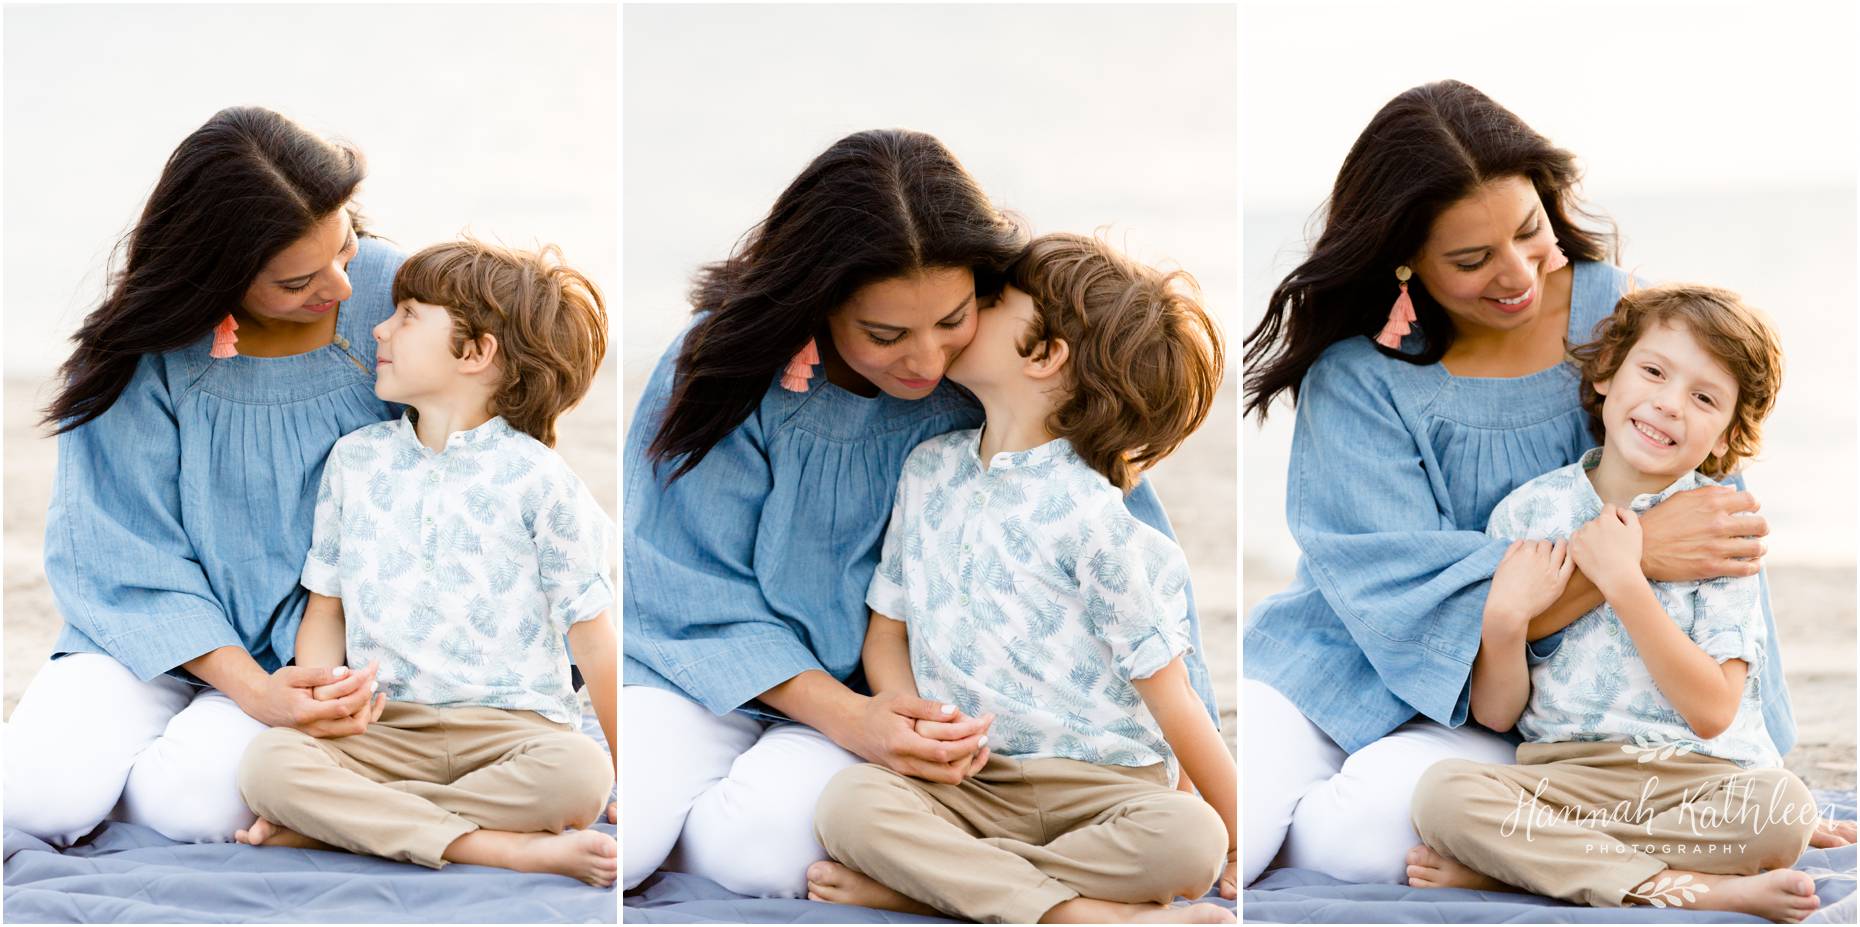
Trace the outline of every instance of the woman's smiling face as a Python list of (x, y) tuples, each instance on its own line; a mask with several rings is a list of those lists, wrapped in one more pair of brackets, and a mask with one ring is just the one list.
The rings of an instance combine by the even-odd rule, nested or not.
[(272, 257), (249, 284), (240, 306), (247, 315), (269, 321), (305, 324), (324, 318), (353, 293), (345, 269), (357, 252), (358, 244), (347, 209), (338, 209), (314, 225), (308, 233)]
[(1524, 327), (1539, 314), (1546, 266), (1556, 253), (1556, 240), (1535, 187), (1521, 175), (1490, 181), (1442, 212), (1434, 221), (1428, 238), (1410, 265), (1417, 278), (1462, 333), (1503, 332)]
[(900, 399), (921, 399), (935, 389), (956, 356), (970, 343), (976, 332), (976, 300), (973, 272), (966, 268), (934, 268), (912, 276), (892, 278), (865, 285), (827, 318), (833, 348), (852, 371), (885, 393)]

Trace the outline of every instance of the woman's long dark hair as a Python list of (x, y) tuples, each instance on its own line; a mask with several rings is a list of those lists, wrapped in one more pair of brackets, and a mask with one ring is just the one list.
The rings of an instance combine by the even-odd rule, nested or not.
[[(1295, 403), (1302, 377), (1327, 347), (1345, 338), (1374, 334), (1384, 325), (1399, 291), (1394, 268), (1410, 261), (1425, 243), (1435, 219), (1447, 208), (1489, 181), (1516, 176), (1526, 177), (1536, 189), (1561, 248), (1571, 260), (1619, 259), (1612, 225), (1599, 232), (1576, 225), (1575, 217), (1601, 222), (1582, 208), (1575, 191), (1580, 175), (1572, 153), (1556, 147), (1504, 107), (1466, 83), (1448, 80), (1411, 88), (1385, 105), (1357, 138), (1342, 165), (1329, 198), (1323, 228), (1309, 257), (1286, 277), (1273, 292), (1261, 323), (1245, 338), (1245, 412), (1264, 420), (1274, 397), (1289, 389)], [(1439, 362), (1456, 335), (1448, 315), (1416, 279), (1409, 288), (1426, 347), (1411, 355), (1378, 346), (1382, 353), (1419, 365)]]
[(700, 320), (688, 334), (678, 355), (675, 381), (665, 414), (648, 452), (656, 463), (682, 457), (669, 479), (675, 480), (697, 465), (715, 445), (749, 416), (780, 369), (813, 337), (822, 336), (826, 317), (865, 284), (939, 268), (968, 268), (974, 273), (978, 298), (986, 300), (1000, 293), (1006, 270), (1027, 241), (1022, 225), (995, 207), (950, 151), (931, 135), (907, 130), (872, 130), (844, 137), (814, 159), (779, 196), (766, 217), (742, 238), (730, 258), (701, 268), (689, 299)]
[(363, 158), (355, 148), (327, 141), (277, 113), (256, 106), (223, 109), (180, 143), (168, 160), (138, 222), (116, 247), (126, 257), (101, 303), (88, 314), (74, 338), (76, 348), (60, 369), (61, 388), (40, 422), (62, 434), (106, 413), (130, 382), (140, 355), (177, 349), (201, 338), (238, 306), (251, 281), (272, 257), (311, 231), (316, 223), (348, 204), (365, 173)]

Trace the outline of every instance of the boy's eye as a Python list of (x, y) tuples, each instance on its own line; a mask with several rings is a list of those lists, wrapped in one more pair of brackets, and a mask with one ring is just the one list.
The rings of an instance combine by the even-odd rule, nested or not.
[(1659, 377), (1661, 373), (1660, 369), (1651, 365), (1642, 365), (1641, 369), (1651, 377)]
[(1699, 393), (1694, 395), (1698, 400), (1707, 406), (1714, 406), (1717, 404), (1711, 395)]

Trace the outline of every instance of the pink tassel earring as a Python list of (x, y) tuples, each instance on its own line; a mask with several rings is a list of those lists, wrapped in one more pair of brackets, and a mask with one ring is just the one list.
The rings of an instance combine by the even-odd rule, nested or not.
[(820, 362), (817, 346), (811, 337), (804, 347), (791, 359), (782, 376), (781, 385), (787, 390), (797, 392), (807, 392), (812, 374), (812, 366)]
[(1553, 245), (1553, 254), (1547, 257), (1544, 262), (1542, 272), (1547, 275), (1561, 269), (1569, 264), (1569, 260), (1562, 250), (1559, 245)]
[(1412, 325), (1417, 319), (1408, 290), (1408, 281), (1412, 275), (1411, 269), (1404, 265), (1397, 267), (1395, 273), (1399, 282), (1400, 292), (1392, 307), (1387, 323), (1374, 339), (1378, 344), (1391, 349), (1399, 350), (1403, 336), (1410, 333)]
[(236, 320), (229, 314), (214, 328), (214, 338), (210, 353), (211, 358), (222, 359), (237, 356), (238, 352), (234, 346), (238, 340), (235, 333), (238, 327)]

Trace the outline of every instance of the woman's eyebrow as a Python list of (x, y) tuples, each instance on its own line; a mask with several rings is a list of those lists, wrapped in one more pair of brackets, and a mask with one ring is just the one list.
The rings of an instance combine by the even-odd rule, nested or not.
[[(1490, 245), (1476, 245), (1446, 252), (1442, 255), (1449, 258), (1462, 255), (1489, 249)], [(1520, 224), (1517, 231), (1520, 235), (1537, 217), (1540, 207), (1531, 210)]]

